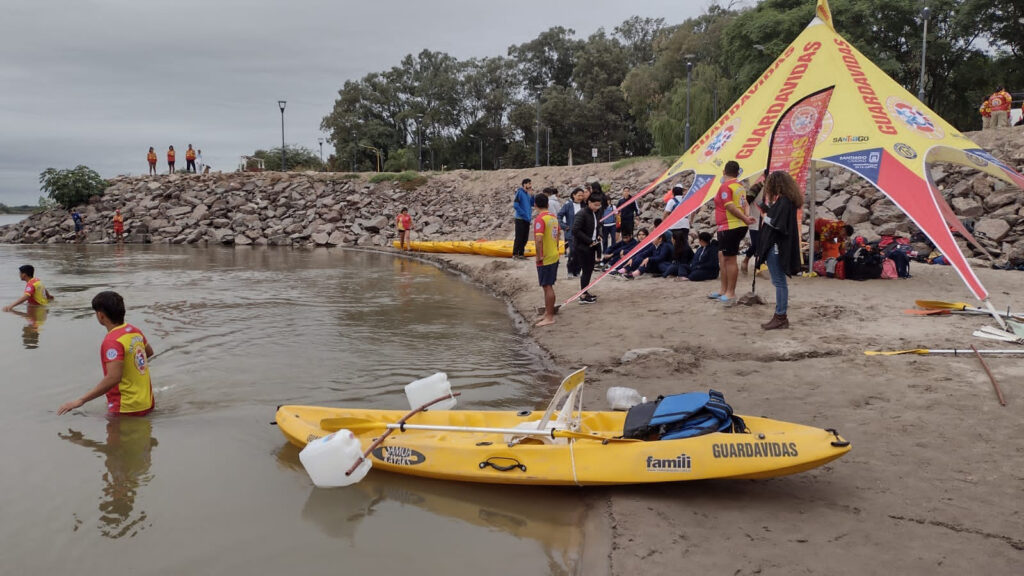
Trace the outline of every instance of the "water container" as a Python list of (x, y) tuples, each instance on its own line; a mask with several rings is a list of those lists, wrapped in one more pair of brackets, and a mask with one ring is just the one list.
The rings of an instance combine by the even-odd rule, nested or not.
[(326, 488), (346, 486), (360, 481), (368, 472), (372, 465), (370, 459), (365, 459), (351, 474), (346, 476), (347, 471), (362, 458), (362, 447), (360, 441), (348, 430), (342, 430), (310, 442), (300, 451), (299, 459), (316, 487)]
[(417, 380), (405, 386), (405, 391), (411, 409), (417, 409), (425, 404), (443, 396), (451, 396), (447, 399), (430, 406), (428, 410), (452, 410), (456, 404), (456, 398), (452, 395), (451, 386), (446, 373), (437, 373), (429, 377)]
[(637, 390), (627, 387), (610, 387), (607, 392), (607, 400), (610, 405), (612, 410), (627, 410), (635, 405), (647, 402), (646, 397), (642, 397)]

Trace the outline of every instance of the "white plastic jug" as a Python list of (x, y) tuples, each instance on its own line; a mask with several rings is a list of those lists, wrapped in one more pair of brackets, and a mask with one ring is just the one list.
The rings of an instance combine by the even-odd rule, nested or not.
[(344, 429), (324, 437), (309, 442), (300, 452), (299, 459), (316, 487), (325, 488), (347, 486), (360, 481), (368, 472), (372, 465), (369, 458), (365, 459), (351, 474), (346, 476), (346, 472), (362, 458), (362, 447), (360, 442), (351, 431)]
[(451, 397), (427, 408), (430, 410), (452, 410), (456, 404), (456, 398), (452, 394), (451, 386), (446, 373), (439, 373), (417, 380), (405, 386), (405, 392), (411, 409), (416, 409), (431, 401), (446, 395)]
[(646, 397), (642, 397), (637, 390), (627, 387), (610, 387), (607, 392), (607, 400), (610, 405), (612, 410), (626, 410), (638, 404), (644, 403), (647, 401)]

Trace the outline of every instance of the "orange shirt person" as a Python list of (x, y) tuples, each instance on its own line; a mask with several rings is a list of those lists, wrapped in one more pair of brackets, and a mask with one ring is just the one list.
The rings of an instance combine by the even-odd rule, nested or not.
[(189, 144), (185, 153), (186, 163), (186, 173), (196, 173), (195, 159), (196, 161), (196, 153), (191, 144)]
[(123, 298), (115, 292), (105, 291), (96, 295), (91, 302), (98, 322), (107, 329), (107, 334), (101, 345), (101, 359), (104, 376), (102, 380), (82, 397), (62, 404), (56, 414), (61, 415), (75, 409), (96, 398), (105, 395), (107, 399), (107, 415), (142, 416), (152, 411), (155, 405), (148, 363), (154, 352), (143, 334), (135, 327), (124, 322), (125, 309)]
[(123, 222), (123, 215), (121, 214), (119, 209), (116, 209), (113, 218), (113, 228), (115, 236), (118, 242), (122, 242), (124, 229)]
[(157, 164), (158, 158), (153, 147), (150, 147), (147, 156), (147, 160), (149, 167), (149, 175), (157, 175), (157, 170), (156, 166)]
[(400, 249), (407, 250), (411, 250), (411, 239), (412, 219), (408, 212), (408, 208), (403, 207), (396, 219), (396, 227), (398, 232), (399, 238)]
[(30, 309), (37, 306), (48, 306), (53, 297), (38, 278), (34, 277), (34, 267), (28, 264), (19, 267), (19, 278), (26, 283), (22, 296), (10, 305), (4, 307), (3, 311), (7, 312), (23, 303), (27, 302)]
[(169, 169), (169, 173), (172, 174), (175, 172), (175, 151), (172, 144), (167, 151), (167, 160)]
[(1009, 119), (1010, 112), (1012, 105), (1012, 96), (1001, 86), (990, 96), (988, 100), (991, 110), (991, 128), (1006, 127), (1010, 126)]

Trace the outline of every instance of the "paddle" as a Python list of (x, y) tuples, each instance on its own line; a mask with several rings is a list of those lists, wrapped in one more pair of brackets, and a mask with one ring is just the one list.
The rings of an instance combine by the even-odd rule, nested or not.
[(333, 432), (344, 428), (358, 435), (375, 430), (399, 430), (403, 432), (409, 430), (443, 431), (448, 432), (494, 434), (505, 434), (523, 436), (598, 440), (606, 442), (635, 442), (640, 440), (565, 430), (556, 429), (538, 430), (515, 428), (476, 427), (437, 425), (395, 424), (366, 418), (350, 417), (324, 418), (320, 423), (320, 427), (326, 431)]
[(924, 300), (916, 300), (915, 304), (922, 308), (934, 310), (946, 310), (977, 314), (983, 314), (990, 315), (995, 314), (1005, 318), (1024, 319), (1024, 314), (997, 311), (972, 306), (964, 302), (951, 302)]
[(921, 309), (906, 309), (902, 312), (909, 315), (932, 316), (943, 316), (952, 315), (953, 311), (946, 309), (929, 309), (925, 310)]
[(1019, 344), (1024, 344), (1024, 338), (1020, 337), (1015, 334), (987, 326), (985, 326), (980, 329), (973, 332), (973, 336)]
[[(967, 349), (910, 349), (908, 350), (886, 351), (880, 351), (866, 350), (864, 355), (875, 356), (888, 356), (908, 354), (925, 355), (947, 354), (958, 355), (971, 355), (974, 351)], [(1017, 350), (978, 350), (977, 354), (994, 355), (1005, 355), (1024, 354), (1024, 348)]]

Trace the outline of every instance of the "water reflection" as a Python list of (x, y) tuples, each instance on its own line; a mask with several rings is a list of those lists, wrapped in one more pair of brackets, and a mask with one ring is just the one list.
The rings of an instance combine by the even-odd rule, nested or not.
[[(505, 533), (517, 538), (535, 541), (544, 552), (551, 575), (575, 573), (581, 559), (585, 511), (579, 491), (553, 487), (502, 486), (444, 481), (412, 477), (374, 470), (359, 483), (349, 487), (331, 490), (312, 488), (301, 513), (303, 519), (313, 524), (328, 536), (353, 542), (362, 523), (371, 521), (379, 512), (379, 521), (389, 525), (402, 522), (388, 509), (387, 504), (415, 507), (435, 515), (457, 520), (478, 528)], [(286, 444), (278, 452), (279, 463), (305, 474), (297, 458), (297, 449)], [(421, 542), (422, 549), (431, 549), (431, 542)], [(423, 535), (423, 539), (440, 538), (444, 535)]]
[(28, 306), (26, 311), (14, 309), (10, 310), (11, 313), (26, 319), (26, 324), (22, 329), (22, 340), (23, 344), (26, 349), (36, 349), (39, 345), (39, 334), (43, 325), (46, 321), (48, 314), (49, 308), (45, 306)]
[(98, 529), (103, 536), (113, 539), (135, 535), (148, 526), (146, 511), (136, 508), (136, 498), (138, 489), (148, 484), (154, 478), (150, 471), (152, 450), (158, 443), (152, 434), (152, 424), (148, 418), (108, 416), (106, 428), (107, 438), (105, 443), (86, 438), (82, 433), (69, 428), (67, 434), (59, 433), (58, 437), (92, 450), (104, 456), (106, 472), (102, 476), (104, 485), (99, 505), (100, 515)]

